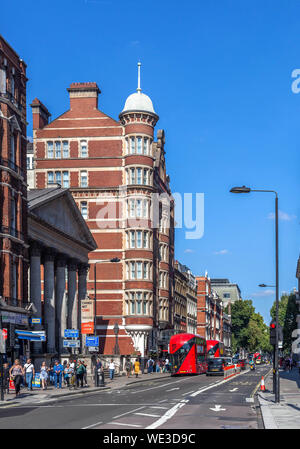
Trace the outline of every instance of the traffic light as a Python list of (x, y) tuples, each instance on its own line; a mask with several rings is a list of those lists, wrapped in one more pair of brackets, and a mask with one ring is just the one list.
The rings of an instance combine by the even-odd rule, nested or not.
[[(270, 324), (270, 343), (271, 345), (275, 345), (276, 343), (276, 323), (277, 322), (273, 321)], [(282, 348), (283, 336), (283, 330), (281, 325), (278, 325), (278, 341), (279, 347), (281, 346)]]
[(270, 343), (271, 345), (275, 345), (276, 343), (276, 326), (275, 322), (272, 321), (270, 324)]

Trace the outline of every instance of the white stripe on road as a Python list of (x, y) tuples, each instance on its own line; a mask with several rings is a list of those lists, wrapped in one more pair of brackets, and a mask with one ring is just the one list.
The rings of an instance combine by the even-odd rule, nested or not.
[(167, 409), (167, 407), (159, 406), (151, 406), (148, 408), (162, 409)]
[(132, 413), (133, 413), (138, 410), (140, 410), (146, 407), (144, 406), (137, 408), (133, 410), (126, 412), (120, 415), (118, 415), (112, 418), (115, 419), (116, 419), (129, 414)]
[(127, 426), (136, 427), (140, 427), (138, 428), (142, 427), (141, 425), (129, 424), (117, 422), (110, 422), (107, 424), (116, 425)]
[(155, 429), (160, 426), (162, 425), (176, 414), (177, 410), (187, 404), (184, 402), (182, 402), (177, 404), (169, 410), (159, 419), (146, 428), (147, 429)]
[(131, 392), (131, 394), (136, 394), (142, 392), (151, 390), (164, 387), (164, 386), (173, 385), (177, 383), (182, 382), (189, 380), (191, 379), (189, 378), (185, 378), (183, 379), (165, 384), (153, 387), (142, 390), (136, 390), (135, 392)]
[(154, 417), (160, 417), (161, 415), (154, 414), (150, 414), (138, 412), (133, 414), (143, 416)]
[(185, 396), (183, 395), (188, 395), (194, 392), (194, 390), (183, 394), (181, 395)]
[(167, 392), (174, 391), (175, 390), (179, 390), (180, 389), (178, 386), (177, 388), (173, 388), (168, 390), (165, 391)]
[(81, 429), (86, 429), (94, 427), (103, 423), (104, 422), (99, 422), (94, 424), (93, 424), (89, 426), (84, 427)]

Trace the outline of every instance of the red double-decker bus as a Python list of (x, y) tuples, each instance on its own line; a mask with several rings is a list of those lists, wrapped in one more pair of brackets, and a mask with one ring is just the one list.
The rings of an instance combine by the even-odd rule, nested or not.
[(207, 368), (206, 357), (206, 340), (200, 336), (188, 333), (176, 334), (170, 338), (169, 348), (169, 352), (171, 364), (171, 375), (194, 374), (206, 373)]
[(221, 357), (225, 356), (224, 351), (224, 345), (221, 341), (215, 340), (206, 340), (206, 343), (207, 357)]

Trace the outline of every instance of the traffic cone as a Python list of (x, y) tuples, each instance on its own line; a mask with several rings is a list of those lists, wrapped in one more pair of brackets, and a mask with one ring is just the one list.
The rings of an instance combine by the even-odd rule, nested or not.
[(265, 391), (265, 387), (264, 378), (262, 375), (261, 384), (261, 391)]

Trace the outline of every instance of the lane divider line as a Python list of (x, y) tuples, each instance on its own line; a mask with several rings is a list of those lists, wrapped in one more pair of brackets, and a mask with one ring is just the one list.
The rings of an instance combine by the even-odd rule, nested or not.
[(103, 423), (104, 422), (100, 422), (93, 424), (82, 428), (82, 429), (86, 429), (94, 427)]
[(134, 412), (142, 409), (146, 407), (144, 406), (140, 407), (135, 409), (113, 417), (113, 419), (117, 419), (124, 416)]
[(134, 427), (141, 428), (142, 426), (143, 425), (129, 424), (117, 422), (109, 422), (108, 424), (114, 425), (118, 425), (125, 426)]

